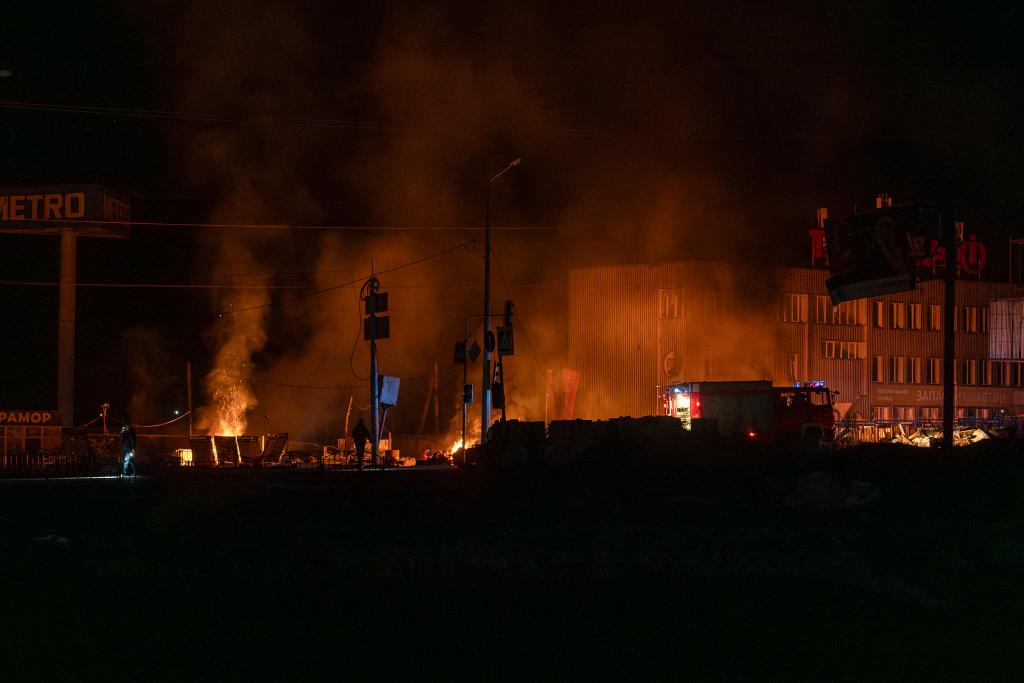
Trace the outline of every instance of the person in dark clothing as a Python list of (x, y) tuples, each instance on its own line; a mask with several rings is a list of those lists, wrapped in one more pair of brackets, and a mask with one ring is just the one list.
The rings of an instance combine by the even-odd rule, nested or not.
[(121, 430), (122, 467), (121, 474), (127, 476), (136, 474), (134, 463), (134, 459), (136, 447), (136, 429), (129, 423), (125, 423)]
[(364, 422), (364, 420), (360, 418), (352, 431), (352, 436), (356, 449), (357, 459), (357, 463), (360, 468), (362, 467), (366, 444), (370, 437), (370, 433)]

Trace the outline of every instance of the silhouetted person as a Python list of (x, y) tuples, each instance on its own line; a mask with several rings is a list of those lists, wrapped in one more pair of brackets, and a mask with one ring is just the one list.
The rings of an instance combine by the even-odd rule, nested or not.
[(134, 463), (134, 459), (136, 447), (136, 430), (130, 423), (126, 423), (121, 429), (122, 466), (121, 475), (128, 476), (136, 474)]
[(352, 431), (352, 436), (356, 449), (358, 466), (362, 468), (366, 444), (370, 437), (370, 433), (364, 422), (364, 420), (360, 418)]

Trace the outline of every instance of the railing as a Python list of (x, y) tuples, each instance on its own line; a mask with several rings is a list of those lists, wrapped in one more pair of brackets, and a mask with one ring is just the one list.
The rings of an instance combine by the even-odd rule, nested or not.
[(6, 477), (19, 476), (55, 477), (116, 474), (119, 469), (119, 462), (105, 458), (98, 458), (94, 454), (77, 452), (66, 448), (52, 450), (43, 450), (32, 452), (12, 452), (0, 453), (0, 476)]
[[(922, 438), (934, 438), (941, 439), (943, 431), (942, 420), (918, 418), (914, 419), (840, 420), (835, 423), (836, 438), (838, 445), (843, 446), (896, 440), (901, 436), (907, 439)], [(1002, 431), (1003, 435), (1024, 437), (1024, 416), (1015, 416), (1004, 415), (989, 418), (963, 417), (955, 419), (954, 432), (965, 432), (977, 429)]]

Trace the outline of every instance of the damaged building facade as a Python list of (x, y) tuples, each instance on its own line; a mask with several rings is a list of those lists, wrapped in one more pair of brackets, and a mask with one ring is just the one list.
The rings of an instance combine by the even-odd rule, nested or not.
[[(922, 283), (913, 291), (844, 303), (833, 308), (824, 284), (829, 272), (819, 268), (758, 268), (722, 263), (682, 261), (669, 263), (609, 266), (574, 270), (570, 273), (569, 364), (579, 375), (575, 416), (590, 419), (661, 414), (665, 387), (681, 381), (770, 379), (777, 387), (823, 379), (833, 391), (837, 417), (851, 419), (902, 420), (942, 420), (943, 284), (936, 280)], [(1024, 414), (1024, 365), (1010, 356), (989, 350), (991, 302), (1020, 294), (1007, 283), (958, 280), (956, 298), (956, 402), (958, 418)]]

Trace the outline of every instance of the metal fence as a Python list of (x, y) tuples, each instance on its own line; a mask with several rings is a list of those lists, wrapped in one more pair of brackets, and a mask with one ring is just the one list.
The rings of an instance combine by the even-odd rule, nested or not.
[(0, 477), (57, 477), (114, 475), (118, 473), (120, 464), (116, 459), (98, 457), (96, 453), (88, 452), (83, 453), (69, 448), (42, 450), (32, 452), (11, 452), (0, 455)]
[[(839, 446), (849, 446), (865, 443), (892, 442), (910, 442), (916, 445), (933, 445), (932, 440), (941, 440), (943, 429), (942, 420), (922, 419), (902, 420), (890, 419), (888, 420), (842, 420), (836, 422), (836, 441)], [(998, 416), (987, 418), (960, 417), (955, 420), (954, 431), (961, 441), (972, 441), (971, 433), (980, 429), (989, 434), (996, 434), (1003, 437), (1024, 437), (1024, 416)]]

